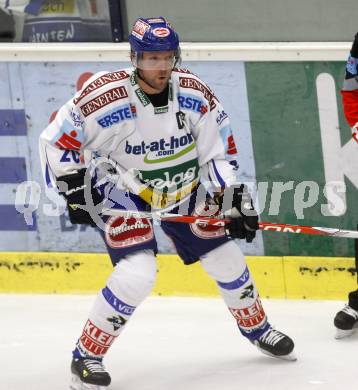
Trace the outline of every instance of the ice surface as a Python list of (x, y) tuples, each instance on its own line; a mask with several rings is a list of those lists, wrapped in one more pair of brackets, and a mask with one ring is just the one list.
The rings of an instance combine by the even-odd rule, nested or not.
[[(297, 362), (282, 361), (265, 356), (240, 335), (230, 314), (221, 299), (150, 297), (137, 309), (127, 327), (107, 354), (105, 364), (112, 377), (111, 390), (294, 390), (318, 389), (327, 390), (339, 389), (350, 390), (356, 388), (356, 362), (358, 351), (358, 333), (350, 338), (341, 340), (334, 340), (333, 319), (336, 311), (343, 307), (343, 302), (333, 301), (302, 301), (264, 300), (264, 306), (272, 324), (292, 337), (296, 344)], [(80, 335), (94, 296), (46, 295), (0, 295), (0, 344), (1, 390), (57, 390), (68, 389), (71, 354), (75, 341)]]

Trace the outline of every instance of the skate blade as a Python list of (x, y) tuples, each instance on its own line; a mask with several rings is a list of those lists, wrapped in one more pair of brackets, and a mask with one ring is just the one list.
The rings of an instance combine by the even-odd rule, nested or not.
[(278, 359), (288, 361), (296, 361), (297, 359), (296, 355), (292, 352), (290, 354), (286, 355), (274, 355), (258, 347), (257, 347), (261, 353), (262, 353), (268, 356)]
[(108, 387), (101, 386), (90, 384), (85, 383), (81, 381), (79, 377), (76, 375), (72, 374), (71, 381), (69, 388), (72, 390), (110, 390), (110, 388)]
[(336, 328), (335, 340), (336, 339), (340, 339), (345, 338), (350, 336), (354, 333), (356, 329), (355, 328), (348, 330), (344, 330)]

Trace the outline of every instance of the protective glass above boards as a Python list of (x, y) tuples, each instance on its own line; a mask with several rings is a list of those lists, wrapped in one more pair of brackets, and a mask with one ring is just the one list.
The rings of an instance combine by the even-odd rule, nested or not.
[(123, 40), (123, 21), (121, 0), (0, 0), (0, 42), (33, 42), (38, 43), (61, 42), (118, 42)]

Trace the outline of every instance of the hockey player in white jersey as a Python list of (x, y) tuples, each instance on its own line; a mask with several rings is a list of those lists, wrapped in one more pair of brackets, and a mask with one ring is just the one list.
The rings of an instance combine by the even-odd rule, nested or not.
[[(129, 38), (133, 68), (96, 74), (86, 83), (81, 91), (60, 109), (55, 119), (42, 134), (40, 140), (41, 156), (48, 185), (55, 184), (68, 203), (70, 220), (74, 223), (97, 225), (103, 228), (102, 235), (115, 268), (105, 286), (99, 293), (75, 347), (72, 361), (73, 389), (98, 389), (109, 384), (111, 379), (102, 362), (106, 352), (125, 327), (136, 308), (151, 291), (155, 279), (157, 247), (150, 218), (99, 217), (88, 207), (73, 207), (77, 204), (85, 206), (86, 191), (92, 193), (91, 206), (109, 204), (115, 208), (143, 210), (165, 208), (174, 213), (185, 208), (187, 213), (201, 215), (209, 210), (218, 213), (228, 211), (232, 218), (226, 228), (191, 225), (183, 223), (162, 222), (162, 228), (173, 242), (182, 261), (188, 265), (198, 261), (215, 281), (228, 308), (235, 319), (241, 333), (265, 354), (293, 361), (294, 343), (289, 337), (271, 327), (261, 303), (257, 289), (235, 238), (252, 241), (258, 228), (258, 218), (246, 187), (238, 183), (235, 145), (228, 116), (213, 92), (202, 80), (188, 71), (179, 68), (181, 59), (178, 35), (163, 17), (141, 19), (135, 22)], [(61, 159), (65, 149), (78, 153), (77, 162)], [(97, 163), (101, 159), (108, 162), (108, 171)], [(90, 171), (94, 170), (90, 184), (84, 180)]]

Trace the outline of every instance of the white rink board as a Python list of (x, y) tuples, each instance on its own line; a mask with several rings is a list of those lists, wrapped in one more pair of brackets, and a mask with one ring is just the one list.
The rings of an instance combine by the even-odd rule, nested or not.
[[(181, 42), (182, 57), (186, 61), (311, 61), (345, 61), (351, 46), (351, 42)], [(128, 61), (130, 48), (128, 42), (114, 43), (75, 43), (67, 42), (65, 43), (1, 43), (0, 48), (0, 54), (2, 61), (12, 62), (25, 61), (58, 61), (63, 62), (84, 61), (88, 62), (109, 61)]]
[[(264, 306), (273, 324), (295, 339), (297, 362), (289, 362), (270, 358), (262, 354), (240, 335), (231, 316), (221, 299), (179, 298), (150, 297), (136, 311), (129, 325), (109, 351), (105, 363), (112, 376), (112, 384), (108, 390), (236, 390), (240, 389), (261, 390), (335, 390), (356, 388), (356, 363), (358, 334), (350, 338), (338, 341), (334, 339), (333, 317), (344, 303), (335, 301), (264, 301)], [(0, 338), (1, 389), (22, 390), (62, 390), (68, 388), (71, 350), (82, 329), (94, 296), (18, 295), (0, 295), (1, 324), (2, 330)]]
[[(24, 109), (27, 116), (27, 136), (15, 137), (16, 142), (9, 137), (0, 137), (5, 139), (0, 150), (0, 157), (21, 157), (26, 158), (27, 179), (35, 181), (40, 184), (42, 192), (36, 215), (37, 230), (20, 232), (20, 238), (12, 232), (4, 230), (4, 237), (0, 237), (0, 251), (29, 251), (106, 252), (105, 246), (98, 233), (88, 226), (72, 225), (64, 215), (60, 217), (51, 217), (44, 214), (44, 207), (52, 207), (52, 201), (45, 195), (38, 150), (38, 138), (43, 129), (48, 125), (50, 116), (75, 94), (77, 81), (86, 72), (96, 73), (105, 70), (111, 71), (130, 67), (129, 62), (88, 63), (82, 62), (75, 63), (63, 62), (44, 62), (4, 63), (0, 62), (0, 73), (9, 74), (9, 88), (7, 83), (0, 81), (0, 87), (3, 87), (0, 97), (1, 108), (8, 109), (15, 107)], [(229, 62), (186, 61), (183, 65), (204, 79), (215, 92), (230, 118), (234, 136), (240, 155), (240, 176), (244, 182), (255, 184), (255, 167), (251, 135), (244, 63), (239, 61)], [(258, 232), (258, 238), (251, 244), (242, 243), (241, 247), (246, 255), (264, 255), (262, 234)], [(160, 253), (174, 253), (172, 242), (157, 228), (156, 231)], [(2, 204), (14, 205), (14, 194), (11, 188), (0, 196)]]

